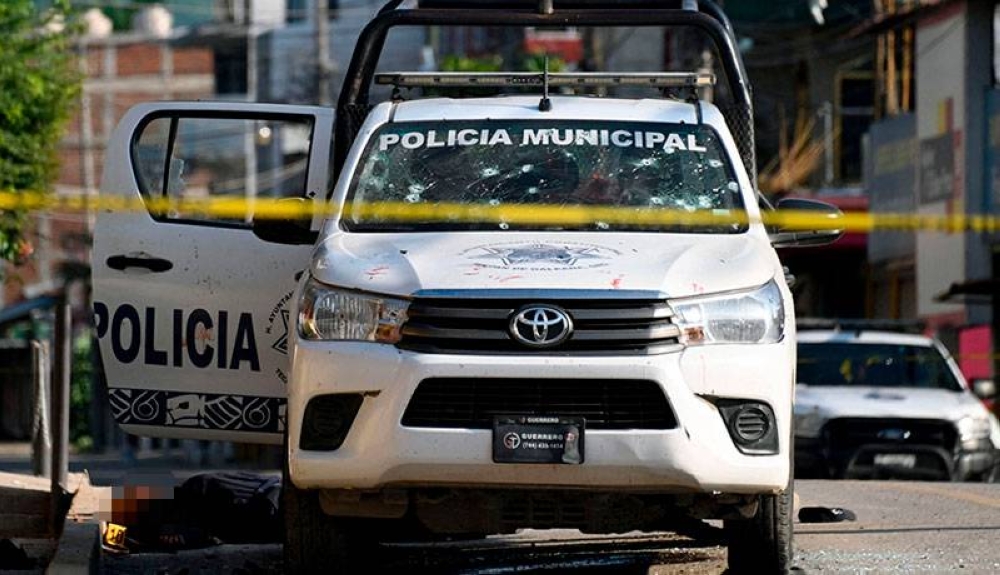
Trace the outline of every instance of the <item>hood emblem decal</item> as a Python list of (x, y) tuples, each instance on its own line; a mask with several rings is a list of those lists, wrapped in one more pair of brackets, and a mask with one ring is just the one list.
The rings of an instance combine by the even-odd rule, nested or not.
[(461, 255), (476, 266), (497, 269), (521, 271), (553, 271), (582, 270), (606, 267), (615, 259), (621, 256), (621, 252), (601, 245), (577, 242), (548, 243), (535, 241), (513, 241), (476, 246), (463, 251)]
[(509, 331), (514, 340), (528, 347), (537, 348), (549, 348), (557, 346), (566, 341), (571, 335), (573, 331), (572, 319), (566, 311), (557, 306), (545, 304), (531, 304), (518, 309), (511, 318), (509, 325)]

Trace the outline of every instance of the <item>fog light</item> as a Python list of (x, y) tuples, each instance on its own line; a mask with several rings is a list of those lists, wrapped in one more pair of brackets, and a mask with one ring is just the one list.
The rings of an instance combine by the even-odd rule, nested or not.
[(778, 437), (773, 410), (765, 403), (753, 401), (728, 399), (716, 399), (715, 403), (737, 448), (743, 453), (757, 455), (774, 454), (778, 452)]
[(301, 433), (299, 447), (304, 450), (325, 451), (332, 451), (338, 449), (342, 444), (350, 429), (363, 401), (363, 396), (359, 394), (333, 394), (317, 396), (311, 399), (306, 406)]

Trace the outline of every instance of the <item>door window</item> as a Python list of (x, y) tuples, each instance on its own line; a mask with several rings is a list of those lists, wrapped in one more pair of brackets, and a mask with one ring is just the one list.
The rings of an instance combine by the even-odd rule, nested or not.
[[(281, 120), (264, 117), (194, 117), (158, 116), (141, 126), (132, 145), (132, 157), (139, 189), (146, 200), (158, 200), (146, 203), (155, 218), (168, 221), (200, 222), (228, 226), (246, 226), (252, 221), (255, 198), (305, 197), (309, 151), (313, 127), (311, 118), (283, 116)], [(234, 202), (215, 203), (216, 199)], [(165, 209), (162, 200), (169, 200)]]

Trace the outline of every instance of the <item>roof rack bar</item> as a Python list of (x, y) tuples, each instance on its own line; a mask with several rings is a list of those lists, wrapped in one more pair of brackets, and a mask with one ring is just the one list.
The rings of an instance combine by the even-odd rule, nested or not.
[(926, 322), (919, 320), (868, 318), (826, 318), (804, 317), (796, 320), (797, 329), (801, 331), (824, 329), (854, 332), (868, 330), (890, 331), (912, 333), (922, 333), (926, 327)]
[(380, 14), (392, 11), (398, 9), (402, 5), (405, 0), (390, 0), (377, 12)]
[[(473, 73), (461, 72), (390, 72), (376, 74), (375, 83), (379, 85), (390, 85), (401, 87), (527, 87), (543, 86), (545, 82), (544, 73), (492, 72)], [(548, 73), (548, 85), (554, 87), (565, 87), (644, 86), (660, 88), (669, 87), (689, 87), (693, 88), (710, 87), (715, 84), (715, 75), (710, 73), (689, 73), (661, 72), (659, 73)]]
[(538, 14), (532, 7), (526, 10), (474, 9), (466, 2), (462, 9), (421, 8), (388, 10), (377, 15), (361, 32), (345, 76), (343, 87), (338, 101), (333, 164), (335, 175), (340, 171), (360, 124), (351, 112), (367, 109), (370, 85), (389, 30), (396, 27), (411, 26), (445, 26), (550, 27), (573, 26), (609, 27), (622, 26), (647, 27), (678, 26), (699, 29), (715, 45), (740, 121), (751, 135), (737, 140), (748, 171), (754, 178), (756, 170), (753, 159), (753, 109), (749, 85), (731, 28), (727, 28), (728, 20), (715, 4), (707, 0), (699, 0), (699, 12), (680, 10), (681, 1), (664, 0), (655, 8), (613, 10), (604, 8), (600, 9), (562, 9), (559, 3), (553, 15)]

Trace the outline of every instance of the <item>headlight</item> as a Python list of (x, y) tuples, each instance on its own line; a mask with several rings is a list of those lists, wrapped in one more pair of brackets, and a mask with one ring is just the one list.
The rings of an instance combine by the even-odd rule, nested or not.
[(671, 301), (681, 332), (681, 341), (687, 344), (732, 343), (773, 343), (782, 339), (784, 326), (784, 311), (780, 292), (777, 283), (773, 280), (760, 288), (750, 292)]
[(991, 425), (988, 417), (982, 417), (966, 416), (957, 422), (958, 431), (963, 449), (970, 451), (982, 449), (988, 449), (990, 445)]
[(306, 285), (299, 303), (299, 333), (303, 338), (311, 340), (347, 340), (397, 343), (401, 336), (400, 330), (406, 319), (407, 301), (399, 299), (338, 289), (323, 284), (311, 278)]

